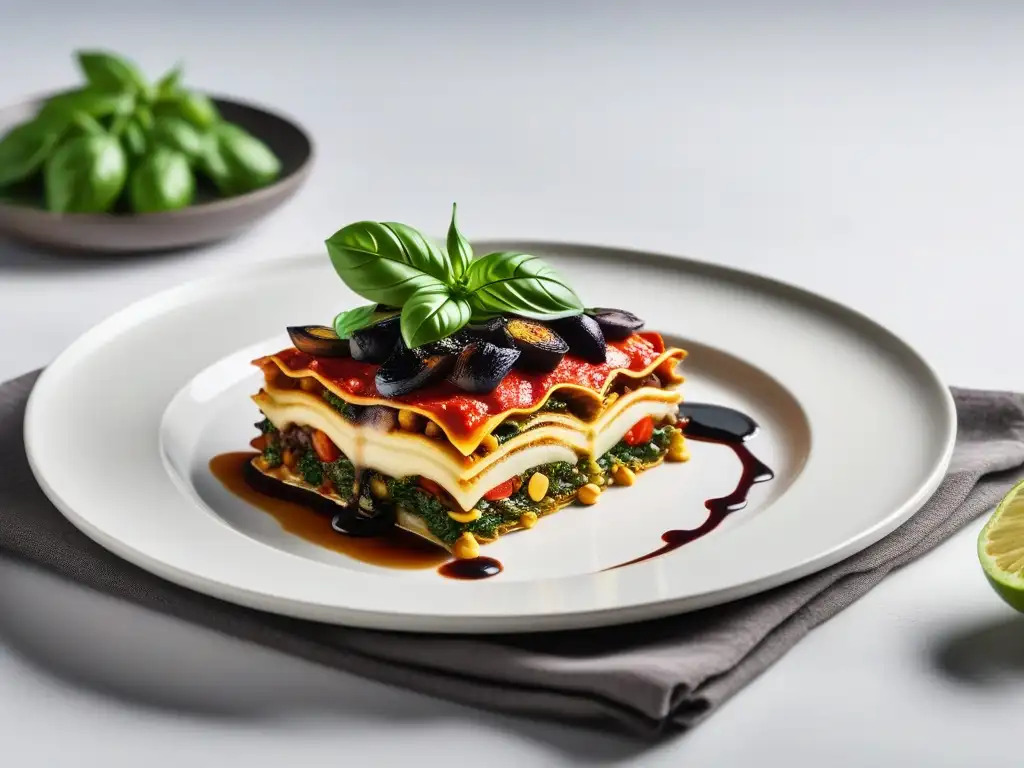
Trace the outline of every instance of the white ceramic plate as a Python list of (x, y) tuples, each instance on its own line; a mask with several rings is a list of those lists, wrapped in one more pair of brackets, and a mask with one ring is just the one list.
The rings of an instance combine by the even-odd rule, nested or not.
[(689, 401), (713, 401), (745, 411), (762, 425), (749, 447), (775, 471), (775, 480), (752, 488), (749, 505), (709, 535), (660, 558), (607, 572), (601, 570), (658, 548), (664, 530), (697, 527), (705, 517), (704, 500), (732, 491), (741, 467), (727, 447), (692, 442), (690, 463), (665, 465), (641, 476), (632, 488), (611, 488), (594, 507), (571, 507), (483, 549), (504, 563), (504, 573), (482, 582), (452, 581), (429, 570), (403, 571), (368, 565), (283, 532), (274, 519), (229, 494), (210, 475), (206, 463), (218, 452), (245, 449), (259, 414), (248, 398), (262, 380), (250, 359), (288, 345), (284, 326), (328, 321), (340, 309), (360, 301), (336, 278), (325, 255), (291, 258), (168, 291), (114, 315), (79, 339), (42, 374), (27, 409), (25, 436), (33, 472), (54, 504), (85, 533), (123, 558), (181, 585), (237, 603), (288, 615), (367, 627), (435, 632), (529, 631), (615, 624), (682, 612), (750, 595), (828, 566), (878, 540), (915, 512), (938, 484), (949, 461), (955, 434), (955, 415), (949, 392), (915, 351), (876, 324), (836, 304), (774, 281), (703, 263), (622, 250), (549, 243), (485, 243), (478, 249), (527, 250), (549, 258), (590, 305), (618, 306), (636, 311), (655, 329), (689, 349), (684, 390)]

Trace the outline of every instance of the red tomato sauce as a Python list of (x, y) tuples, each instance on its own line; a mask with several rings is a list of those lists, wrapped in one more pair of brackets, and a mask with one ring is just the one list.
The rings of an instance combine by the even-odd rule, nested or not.
[(614, 373), (621, 370), (639, 372), (649, 367), (666, 349), (660, 333), (641, 332), (621, 341), (609, 342), (605, 364), (594, 364), (568, 353), (553, 371), (546, 373), (534, 373), (512, 370), (493, 392), (485, 394), (467, 393), (446, 381), (395, 398), (383, 398), (377, 391), (374, 380), (379, 365), (357, 361), (351, 358), (315, 357), (294, 348), (285, 349), (275, 356), (289, 370), (295, 373), (309, 371), (317, 374), (339, 391), (358, 398), (386, 399), (396, 407), (409, 406), (428, 413), (452, 435), (469, 436), (494, 415), (516, 410), (529, 410), (542, 403), (553, 388), (563, 384), (572, 384), (600, 392)]

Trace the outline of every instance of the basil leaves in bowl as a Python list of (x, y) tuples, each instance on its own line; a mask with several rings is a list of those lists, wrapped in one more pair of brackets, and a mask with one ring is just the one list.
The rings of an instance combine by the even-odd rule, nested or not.
[(87, 82), (82, 86), (0, 111), (0, 233), (59, 248), (101, 251), (140, 251), (178, 248), (210, 242), (238, 234), (281, 205), (297, 191), (307, 177), (313, 157), (312, 141), (299, 126), (266, 110), (224, 98), (212, 97), (185, 87), (178, 67), (151, 84), (132, 62), (110, 53), (80, 52), (76, 55)]

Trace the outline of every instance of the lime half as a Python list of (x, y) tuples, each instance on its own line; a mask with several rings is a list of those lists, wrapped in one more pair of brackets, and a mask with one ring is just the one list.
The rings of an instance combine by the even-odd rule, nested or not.
[(1020, 481), (1001, 501), (980, 534), (978, 544), (978, 555), (987, 577), (995, 590), (1006, 602), (1019, 611), (1024, 612), (1024, 481)]

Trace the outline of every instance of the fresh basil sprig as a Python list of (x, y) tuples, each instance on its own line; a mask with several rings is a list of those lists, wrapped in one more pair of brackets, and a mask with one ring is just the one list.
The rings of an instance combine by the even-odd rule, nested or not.
[(117, 93), (134, 92), (146, 98), (152, 98), (152, 87), (135, 64), (122, 57), (102, 51), (78, 51), (77, 58), (80, 66), (89, 84), (100, 91)]
[(442, 285), (432, 288), (422, 289), (412, 295), (402, 308), (400, 325), (403, 339), (411, 349), (444, 338), (462, 328), (470, 321), (472, 310), (466, 298), (455, 294), (446, 286)]
[(4, 199), (24, 201), (40, 194), (46, 209), (59, 213), (98, 213), (124, 210), (138, 213), (175, 210), (191, 204), (195, 198), (198, 178), (205, 177), (221, 196), (236, 196), (268, 185), (281, 175), (282, 163), (267, 145), (240, 127), (222, 119), (211, 98), (183, 87), (181, 66), (173, 68), (152, 85), (133, 61), (105, 51), (80, 51), (75, 55), (85, 80), (84, 86), (60, 93), (47, 100), (35, 117), (0, 137), (0, 192)]
[(465, 274), (473, 257), (473, 252), (470, 244), (457, 228), (456, 219), (456, 203), (452, 205), (452, 217), (447, 236), (447, 251), (451, 264), (453, 277), (458, 280)]
[(540, 320), (561, 318), (582, 313), (583, 307), (578, 297), (552, 268), (538, 257), (529, 254), (513, 252), (494, 252), (471, 263), (467, 275), (467, 288), (473, 309), (473, 319), (479, 321), (503, 314), (516, 314)]
[(337, 336), (341, 339), (349, 339), (353, 332), (371, 325), (378, 307), (378, 304), (370, 304), (344, 311), (334, 318), (334, 329)]
[(404, 225), (387, 222), (364, 221), (351, 224), (341, 229), (325, 242), (335, 270), (350, 289), (370, 300), (394, 306), (402, 306), (419, 290), (444, 287), (450, 274), (450, 265), (444, 253), (418, 232)]
[[(360, 221), (344, 227), (326, 241), (328, 253), (336, 272), (351, 290), (372, 301), (401, 307), (401, 329), (404, 342), (411, 349), (448, 337), (471, 322), (482, 321), (501, 314), (516, 314), (538, 319), (555, 319), (583, 313), (583, 304), (573, 291), (553, 269), (539, 258), (528, 254), (501, 252), (488, 254), (474, 261), (471, 246), (458, 229), (455, 204), (447, 237), (447, 250), (440, 249), (414, 228), (393, 222)], [(335, 320), (336, 330), (341, 337), (338, 322), (349, 313), (343, 313)]]
[(74, 139), (63, 145), (46, 164), (45, 176), (47, 207), (54, 212), (101, 212), (107, 210), (123, 189), (128, 172), (126, 155), (117, 140), (107, 135), (85, 135)]
[(195, 180), (190, 167), (188, 157), (181, 152), (169, 147), (158, 146), (154, 151), (150, 152), (134, 170), (130, 178), (129, 193), (133, 210), (139, 213), (152, 213), (178, 209), (191, 204), (195, 193)]
[(50, 154), (60, 136), (60, 132), (52, 129), (47, 124), (28, 122), (16, 127), (0, 140), (0, 187), (22, 181), (36, 172)]

